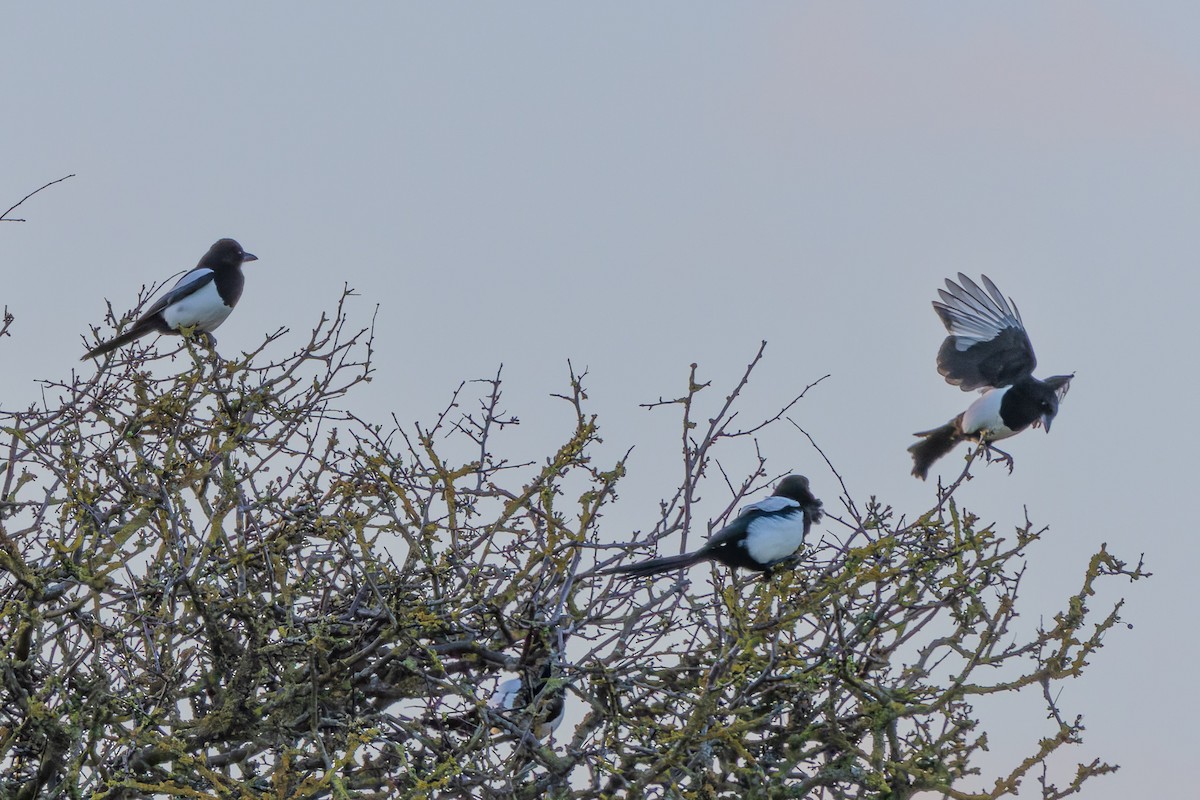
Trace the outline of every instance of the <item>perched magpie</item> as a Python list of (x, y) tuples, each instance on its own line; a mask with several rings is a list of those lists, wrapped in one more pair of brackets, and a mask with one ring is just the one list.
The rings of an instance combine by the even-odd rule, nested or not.
[(690, 566), (709, 559), (731, 566), (765, 571), (799, 551), (812, 524), (820, 521), (823, 514), (822, 504), (810, 491), (808, 478), (800, 475), (790, 475), (781, 480), (772, 496), (742, 508), (735, 520), (714, 534), (703, 547), (692, 553), (652, 559), (631, 565), (612, 568), (595, 573), (600, 575), (619, 574), (635, 577), (651, 576)]
[(492, 696), (490, 706), (508, 712), (531, 714), (534, 722), (532, 732), (537, 739), (546, 739), (561, 723), (565, 715), (565, 688), (561, 686), (551, 689), (549, 683), (553, 673), (550, 661), (548, 658), (534, 676), (527, 673), (522, 677), (510, 679), (501, 683)]
[[(969, 440), (985, 444), (1014, 435), (1028, 427), (1043, 425), (1048, 433), (1074, 374), (1053, 376), (1043, 381), (1032, 376), (1037, 360), (1015, 303), (1004, 296), (986, 275), (981, 278), (986, 290), (959, 272), (959, 285), (947, 278), (947, 290), (939, 290), (940, 300), (932, 304), (950, 334), (944, 341), (937, 356), (938, 370), (951, 385), (958, 385), (963, 391), (982, 390), (982, 394), (967, 410), (943, 426), (914, 434), (922, 439), (908, 448), (914, 459), (913, 475), (925, 480), (930, 466), (962, 441)], [(1001, 452), (1011, 471), (1012, 457)]]
[(236, 240), (225, 238), (216, 242), (200, 260), (196, 267), (183, 276), (171, 290), (153, 304), (126, 332), (88, 351), (80, 360), (100, 356), (150, 333), (178, 333), (180, 328), (194, 326), (196, 331), (205, 333), (213, 344), (216, 339), (210, 335), (229, 315), (241, 296), (244, 280), (241, 268), (244, 262), (257, 260), (256, 256), (245, 252)]

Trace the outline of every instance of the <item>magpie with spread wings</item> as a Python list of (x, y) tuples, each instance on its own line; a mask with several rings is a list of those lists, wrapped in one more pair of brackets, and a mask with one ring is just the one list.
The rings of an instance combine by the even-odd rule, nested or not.
[[(940, 299), (932, 304), (949, 333), (937, 354), (938, 371), (950, 383), (965, 391), (982, 390), (982, 394), (962, 413), (943, 426), (914, 434), (922, 438), (908, 449), (914, 459), (913, 475), (925, 479), (932, 464), (966, 439), (987, 446), (992, 442), (1009, 437), (1027, 428), (1043, 426), (1048, 433), (1074, 374), (1053, 376), (1041, 381), (1033, 376), (1036, 360), (1031, 342), (1014, 301), (1006, 298), (986, 275), (981, 277), (982, 287), (960, 272), (957, 283), (947, 278), (945, 290), (939, 290)], [(1007, 464), (1012, 469), (1012, 456), (996, 450)]]

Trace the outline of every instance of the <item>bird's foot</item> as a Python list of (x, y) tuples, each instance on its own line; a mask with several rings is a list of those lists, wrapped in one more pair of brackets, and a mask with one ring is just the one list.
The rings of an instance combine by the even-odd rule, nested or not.
[(982, 446), (984, 450), (985, 457), (988, 463), (998, 462), (1006, 464), (1009, 474), (1013, 474), (1014, 462), (1012, 455), (985, 441)]
[(216, 348), (217, 343), (217, 339), (211, 332), (205, 331), (196, 331), (197, 340), (205, 346), (209, 352), (209, 359), (214, 365), (219, 366), (223, 363), (223, 359), (220, 355)]

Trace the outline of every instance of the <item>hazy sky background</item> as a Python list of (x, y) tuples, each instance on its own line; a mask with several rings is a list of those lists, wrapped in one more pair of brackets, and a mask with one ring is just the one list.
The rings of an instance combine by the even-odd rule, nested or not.
[[(636, 405), (684, 390), (689, 362), (698, 361), (715, 409), (763, 338), (771, 344), (746, 396), (745, 413), (772, 410), (818, 377), (832, 373), (793, 413), (821, 444), (860, 501), (875, 493), (911, 517), (930, 505), (934, 487), (909, 477), (911, 432), (944, 423), (971, 400), (938, 377), (933, 360), (944, 331), (928, 304), (946, 275), (988, 273), (1019, 305), (1039, 355), (1038, 375), (1078, 372), (1051, 434), (1031, 431), (1010, 442), (1017, 470), (980, 469), (959, 500), (1008, 531), (1024, 514), (1052, 531), (1030, 554), (1023, 621), (1061, 608), (1101, 541), (1127, 560), (1144, 553), (1155, 578), (1096, 598), (1094, 613), (1124, 594), (1127, 623), (1061, 698), (1067, 713), (1086, 713), (1086, 743), (1068, 756), (1120, 762), (1120, 773), (1091, 783), (1087, 798), (1181, 797), (1195, 753), (1197, 541), (1188, 499), (1195, 492), (1197, 236), (1200, 200), (1200, 8), (1196, 3), (914, 4), (846, 8), (843, 4), (354, 4), (352, 13), (313, 3), (11, 5), (0, 28), (1, 209), (48, 180), (76, 173), (18, 210), (28, 223), (0, 225), (1, 302), (18, 316), (10, 338), (0, 343), (5, 408), (34, 400), (37, 378), (62, 378), (81, 366), (82, 332), (102, 320), (105, 298), (127, 310), (141, 286), (192, 266), (217, 237), (234, 236), (256, 255), (240, 306), (219, 332), (221, 348), (235, 353), (281, 325), (305, 333), (347, 282), (361, 293), (351, 313), (363, 325), (379, 303), (376, 381), (348, 401), (369, 419), (431, 420), (461, 380), (490, 376), (504, 363), (506, 408), (524, 422), (507, 440), (515, 454), (545, 455), (569, 430), (568, 408), (547, 396), (566, 388), (567, 360), (590, 369), (590, 395), (612, 460), (636, 444), (618, 508), (605, 521), (613, 541), (653, 525), (657, 500), (678, 483), (676, 419)], [(834, 479), (802, 436), (781, 426), (764, 446), (776, 471), (801, 470), (832, 506)], [(988, 708), (997, 764), (1007, 764), (1049, 728), (1034, 703), (1017, 715)]]

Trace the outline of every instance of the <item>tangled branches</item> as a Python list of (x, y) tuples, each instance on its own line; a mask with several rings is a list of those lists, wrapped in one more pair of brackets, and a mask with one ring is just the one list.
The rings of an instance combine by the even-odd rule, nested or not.
[[(1080, 672), (1119, 619), (1120, 604), (1096, 618), (1088, 606), (1098, 581), (1145, 575), (1101, 548), (1054, 621), (1026, 636), (1016, 625), (1023, 568), (1043, 533), (1027, 520), (1007, 536), (958, 507), (951, 485), (931, 510), (910, 522), (874, 498), (862, 508), (844, 493), (842, 518), (794, 564), (760, 579), (697, 568), (681, 580), (623, 581), (590, 572), (626, 556), (602, 523), (615, 508), (627, 460), (596, 464), (599, 422), (587, 409), (586, 376), (572, 370), (562, 404), (561, 445), (542, 461), (512, 463), (499, 454), (522, 428), (504, 408), (501, 376), (462, 385), (430, 424), (370, 423), (347, 410), (346, 395), (373, 376), (372, 331), (347, 325), (349, 290), (303, 345), (287, 353), (282, 330), (236, 360), (223, 360), (188, 339), (167, 355), (136, 345), (88, 376), (47, 384), (40, 406), (0, 413), (0, 626), (0, 797), (683, 797), (909, 797), (920, 791), (980, 800), (1011, 795), (1060, 745), (1078, 740), (1082, 723), (1059, 710), (1051, 686)], [(737, 420), (739, 399), (763, 351), (713, 411), (694, 367), (682, 397), (650, 404), (652, 414), (680, 414), (682, 481), (662, 505), (646, 545), (679, 548), (708, 520), (711, 530), (776, 477), (755, 445), (758, 432), (786, 424), (804, 392), (753, 425)], [(1051, 725), (1025, 758), (985, 790), (962, 789), (987, 741), (973, 700), (1032, 688), (1043, 692)], [(1042, 779), (1042, 797), (1063, 798), (1112, 767), (1095, 761), (1060, 788)], [(503, 674), (515, 674), (517, 690), (503, 704), (489, 696)], [(721, 453), (748, 467), (727, 471)], [(548, 736), (565, 705), (567, 723)]]

